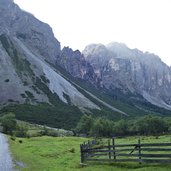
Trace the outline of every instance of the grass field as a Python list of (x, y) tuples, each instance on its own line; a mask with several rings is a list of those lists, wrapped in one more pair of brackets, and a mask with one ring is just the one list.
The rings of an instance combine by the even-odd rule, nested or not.
[[(13, 155), (14, 161), (21, 162), (26, 165), (23, 167), (16, 166), (19, 170), (24, 171), (133, 171), (131, 170), (140, 171), (171, 171), (171, 165), (165, 164), (166, 165), (152, 164), (143, 164), (139, 165), (138, 163), (120, 163), (106, 164), (88, 163), (88, 165), (84, 167), (80, 166), (80, 158), (79, 145), (89, 139), (77, 137), (49, 137), (43, 136), (45, 137), (40, 137), (17, 139), (15, 141), (9, 140), (11, 151)], [(142, 142), (158, 142), (156, 143), (163, 142), (171, 142), (171, 136), (161, 136), (156, 139), (156, 137), (141, 137)], [(138, 137), (129, 137), (122, 139), (116, 139), (116, 143), (137, 143)], [(19, 143), (19, 140), (22, 140), (22, 143)]]

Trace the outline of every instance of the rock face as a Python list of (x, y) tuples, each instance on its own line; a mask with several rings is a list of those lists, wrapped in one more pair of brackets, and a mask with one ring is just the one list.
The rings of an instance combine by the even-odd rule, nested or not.
[(57, 63), (61, 65), (65, 69), (73, 76), (86, 80), (88, 80), (93, 83), (95, 79), (96, 75), (94, 74), (92, 66), (87, 62), (85, 60), (82, 54), (78, 50), (74, 51), (66, 46), (61, 52), (60, 44), (59, 41), (55, 39), (52, 30), (49, 25), (42, 22), (35, 18), (33, 15), (23, 11), (15, 4), (14, 4), (12, 0), (1, 0), (0, 11), (0, 20), (1, 26), (0, 31), (0, 35), (5, 33), (5, 34), (16, 37), (24, 43), (33, 53), (37, 53), (41, 55), (45, 60), (53, 64)]
[(64, 47), (62, 50), (61, 55), (58, 61), (59, 64), (74, 77), (81, 79), (90, 83), (96, 86), (96, 84), (97, 86), (99, 81), (95, 73), (93, 68), (90, 64), (90, 63), (86, 61), (84, 57), (81, 53), (81, 52), (77, 50), (75, 51), (68, 47)]
[(75, 105), (81, 108), (87, 107), (90, 108), (99, 108), (89, 100), (75, 88), (72, 84), (67, 81), (61, 76), (47, 63), (43, 59), (40, 55), (32, 53), (24, 44), (24, 43), (15, 37), (12, 38), (6, 35), (0, 35), (0, 62), (1, 60), (0, 67), (1, 65), (0, 74), (1, 76), (0, 89), (3, 90), (0, 96), (0, 102), (5, 105), (12, 102), (17, 103), (29, 103), (34, 104), (42, 102), (51, 103), (51, 98), (49, 97), (55, 93), (59, 98), (59, 99), (65, 103), (69, 103), (68, 100), (69, 100), (71, 104)]
[(12, 0), (1, 0), (0, 3), (0, 21), (1, 25), (0, 30), (0, 34), (4, 33), (8, 35), (17, 37), (19, 39), (32, 51), (41, 54), (48, 61), (53, 63), (56, 62), (56, 58), (60, 55), (60, 44), (54, 37), (52, 30), (49, 26), (49, 25), (42, 22), (35, 18), (33, 15), (21, 10), (16, 4), (14, 4)]
[(171, 69), (165, 64), (161, 61), (159, 57), (153, 54), (147, 53), (149, 52), (144, 53), (136, 49), (129, 49), (126, 45), (114, 42), (109, 44), (105, 46), (101, 44), (94, 44), (87, 46), (83, 52), (86, 60), (91, 63), (98, 77), (102, 80), (102, 84), (106, 89), (114, 91), (119, 90), (126, 94), (130, 93), (136, 95), (140, 95), (149, 102), (153, 104), (167, 109), (171, 109)]
[[(84, 108), (101, 109), (92, 102), (81, 93), (69, 82), (62, 77), (50, 64), (51, 63), (55, 64), (60, 59), (61, 55), (60, 43), (55, 39), (51, 28), (46, 24), (38, 20), (32, 15), (28, 13), (23, 11), (11, 0), (0, 0), (0, 21), (1, 25), (0, 30), (0, 88), (1, 91), (0, 96), (0, 105), (3, 106), (13, 103), (18, 104), (23, 103), (36, 104), (42, 102), (53, 104), (54, 98), (58, 99), (64, 103), (77, 106), (80, 108)], [(73, 71), (72, 74), (76, 74)]]

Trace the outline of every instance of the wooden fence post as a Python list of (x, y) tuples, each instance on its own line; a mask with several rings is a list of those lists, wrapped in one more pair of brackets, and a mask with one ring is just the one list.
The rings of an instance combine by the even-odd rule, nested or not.
[(116, 162), (116, 158), (115, 147), (115, 140), (113, 136), (112, 140), (113, 152), (113, 157)]
[(91, 143), (89, 139), (87, 144), (88, 146), (87, 147), (88, 149), (91, 148)]
[(139, 164), (141, 164), (142, 163), (141, 158), (141, 146), (140, 137), (138, 140), (138, 147), (139, 151), (138, 149), (139, 155)]
[(81, 164), (85, 163), (84, 162), (84, 155), (83, 146), (84, 145), (80, 144), (80, 148), (81, 158)]
[(111, 150), (110, 143), (110, 139), (108, 139), (108, 143), (109, 155), (109, 160), (111, 160)]

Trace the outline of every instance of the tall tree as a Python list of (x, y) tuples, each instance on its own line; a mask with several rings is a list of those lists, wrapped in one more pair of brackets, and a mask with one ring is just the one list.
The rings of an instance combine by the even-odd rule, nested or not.
[(85, 115), (87, 114), (83, 115), (77, 125), (76, 130), (81, 133), (83, 133), (89, 135), (90, 133), (90, 131), (93, 125), (94, 120), (92, 116), (90, 115)]

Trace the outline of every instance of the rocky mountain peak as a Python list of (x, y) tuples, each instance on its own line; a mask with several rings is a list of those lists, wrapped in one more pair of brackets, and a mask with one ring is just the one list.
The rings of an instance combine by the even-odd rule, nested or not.
[(61, 66), (74, 77), (81, 79), (92, 84), (96, 87), (98, 83), (98, 79), (95, 73), (94, 72), (93, 68), (85, 59), (83, 55), (79, 50), (77, 50), (73, 51), (72, 49), (68, 47), (64, 47), (61, 52), (60, 58), (58, 59), (58, 63)]
[(138, 49), (132, 49), (127, 46), (124, 43), (112, 42), (108, 44), (107, 43), (106, 48), (114, 54), (118, 58), (124, 58), (132, 60), (138, 60), (142, 62), (146, 62), (147, 60), (147, 65), (150, 61), (154, 62), (155, 61), (160, 63), (161, 61), (161, 59), (156, 55), (152, 53), (146, 52), (145, 53), (142, 51)]
[(102, 44), (91, 44), (87, 46), (86, 46), (83, 52), (85, 58), (88, 58), (89, 56), (89, 54), (101, 54), (101, 56), (104, 54), (106, 54), (107, 50), (105, 46)]
[(145, 53), (137, 49), (130, 49), (124, 44), (114, 42), (105, 46), (103, 45), (93, 45), (87, 46), (83, 52), (85, 58), (94, 68), (95, 72), (102, 81), (102, 83), (106, 89), (110, 90), (114, 93), (118, 89), (124, 93), (128, 93), (130, 92), (134, 94), (138, 94), (145, 98), (145, 99), (153, 104), (169, 109), (171, 109), (171, 91), (170, 93), (171, 85), (171, 71), (169, 67), (161, 61), (161, 59), (156, 55), (147, 52)]
[(129, 49), (126, 44), (122, 43), (114, 42), (112, 42), (106, 45), (105, 46), (109, 49), (113, 49), (114, 47), (120, 49), (118, 48), (123, 49)]
[(65, 53), (65, 57), (72, 58), (72, 59), (75, 58), (80, 59), (80, 57), (83, 61), (84, 59), (84, 58), (80, 51), (78, 50), (73, 51), (72, 49), (68, 47), (64, 47), (62, 50), (62, 54), (64, 55)]

